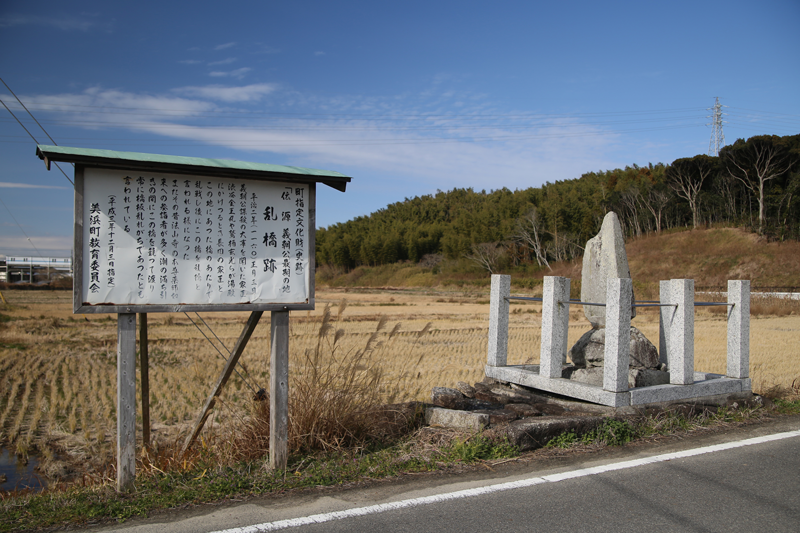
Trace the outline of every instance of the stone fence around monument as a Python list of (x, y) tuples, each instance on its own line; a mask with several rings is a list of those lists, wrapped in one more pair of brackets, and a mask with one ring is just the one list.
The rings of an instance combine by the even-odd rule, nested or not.
[[(694, 280), (680, 279), (661, 281), (659, 302), (632, 302), (632, 282), (630, 278), (608, 278), (606, 304), (570, 301), (570, 279), (561, 277), (544, 277), (543, 298), (511, 297), (510, 292), (510, 275), (492, 275), (488, 355), (485, 373), (488, 377), (595, 403), (617, 407), (684, 400), (727, 394), (750, 394), (749, 360), (750, 282), (746, 280), (728, 280), (727, 302), (712, 305), (727, 305), (727, 366), (726, 375), (696, 371), (694, 367), (694, 306), (703, 304), (694, 302)], [(563, 378), (568, 346), (569, 305), (606, 305), (605, 352), (602, 387)], [(630, 388), (628, 375), (630, 354), (631, 307), (660, 306), (659, 359), (669, 370), (669, 384), (646, 386)], [(511, 299), (542, 300), (542, 308), (540, 365), (507, 365), (509, 303)]]

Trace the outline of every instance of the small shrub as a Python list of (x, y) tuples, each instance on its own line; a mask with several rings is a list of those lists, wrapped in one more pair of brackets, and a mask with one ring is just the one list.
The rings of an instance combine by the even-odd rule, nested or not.
[(568, 448), (575, 444), (579, 442), (579, 439), (574, 431), (571, 430), (554, 437), (549, 440), (545, 447), (550, 448)]
[(620, 446), (629, 443), (638, 437), (638, 432), (634, 424), (626, 420), (622, 421), (608, 418), (604, 420), (598, 428), (579, 436), (572, 430), (569, 431), (552, 438), (546, 445), (547, 448), (568, 448), (578, 443), (585, 444), (604, 444), (610, 446)]
[(599, 443), (603, 443), (610, 446), (620, 446), (628, 443), (632, 441), (637, 437), (637, 433), (636, 429), (632, 423), (626, 420), (621, 421), (613, 419), (606, 419), (595, 431), (593, 440)]
[(480, 460), (490, 460), (516, 456), (519, 452), (518, 448), (510, 443), (507, 438), (499, 441), (496, 441), (482, 435), (478, 435), (463, 441), (457, 440), (450, 447), (444, 451), (445, 456), (466, 463), (470, 463)]

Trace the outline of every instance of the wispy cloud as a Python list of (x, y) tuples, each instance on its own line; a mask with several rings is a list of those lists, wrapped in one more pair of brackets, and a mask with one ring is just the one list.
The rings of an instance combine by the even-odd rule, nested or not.
[(246, 74), (252, 70), (252, 69), (248, 67), (244, 67), (230, 71), (213, 71), (209, 73), (209, 76), (214, 77), (231, 77), (239, 79), (242, 79)]
[(315, 51), (314, 54), (316, 56), (323, 56), (327, 54), (323, 51)]
[(85, 32), (96, 29), (103, 31), (111, 31), (113, 26), (113, 22), (100, 20), (90, 15), (83, 18), (71, 16), (60, 16), (56, 17), (23, 15), (19, 14), (6, 15), (0, 18), (0, 27), (27, 26), (25, 25), (53, 27), (65, 31), (81, 31)]
[(132, 117), (190, 117), (216, 109), (216, 105), (212, 102), (164, 95), (153, 95), (92, 87), (80, 93), (23, 96), (23, 100), (29, 108), (48, 113), (67, 114), (70, 119), (82, 121), (85, 127), (91, 128), (124, 123)]
[(68, 189), (68, 187), (57, 186), (41, 185), (37, 185), (24, 183), (4, 182), (0, 182), (0, 188), (11, 188), (34, 189)]
[(219, 85), (199, 86), (193, 86), (174, 89), (174, 92), (188, 96), (231, 103), (238, 102), (254, 102), (259, 100), (266, 95), (272, 93), (277, 89), (275, 84), (263, 83), (237, 87), (228, 87)]
[(209, 66), (224, 65), (233, 63), (237, 61), (237, 58), (233, 57), (230, 57), (225, 59), (217, 61), (209, 62), (208, 64)]
[(214, 47), (214, 50), (218, 51), (228, 49), (235, 46), (238, 43), (234, 42), (229, 42), (227, 43), (221, 44)]
[(199, 60), (181, 60), (177, 63), (193, 65), (194, 64), (200, 64), (203, 62)]
[[(30, 99), (41, 109), (60, 103), (59, 111), (70, 113), (75, 121), (82, 106), (143, 109), (135, 113), (118, 112), (104, 116), (102, 126), (233, 149), (246, 153), (260, 152), (292, 157), (297, 165), (400, 176), (415, 184), (413, 191), (457, 187), (494, 188), (523, 188), (557, 180), (575, 177), (591, 169), (618, 166), (608, 154), (618, 142), (618, 135), (575, 119), (512, 113), (489, 106), (484, 99), (439, 88), (420, 94), (401, 94), (378, 98), (340, 96), (327, 98), (281, 90), (274, 84), (263, 83), (238, 86), (189, 86), (172, 90), (181, 97), (135, 94), (117, 90), (92, 90), (73, 95), (60, 95)], [(240, 104), (242, 111), (270, 95), (269, 108), (280, 112), (264, 120), (265, 105), (258, 105), (258, 115), (241, 114), (230, 118), (215, 102)], [(223, 111), (226, 115), (213, 116), (216, 111)]]

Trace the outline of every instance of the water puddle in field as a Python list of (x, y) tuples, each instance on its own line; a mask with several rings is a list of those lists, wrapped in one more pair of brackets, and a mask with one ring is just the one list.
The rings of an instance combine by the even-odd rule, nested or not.
[(29, 456), (26, 462), (22, 460), (5, 448), (0, 448), (0, 490), (4, 491), (23, 490), (27, 489), (37, 492), (45, 488), (46, 482), (43, 477), (33, 471), (40, 462), (35, 456)]

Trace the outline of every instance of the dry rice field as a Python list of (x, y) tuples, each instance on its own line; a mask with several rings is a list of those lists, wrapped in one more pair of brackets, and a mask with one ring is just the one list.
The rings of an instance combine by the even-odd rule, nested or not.
[[(72, 315), (70, 291), (3, 291), (7, 304), (0, 306), (0, 444), (19, 454), (36, 453), (44, 458), (45, 474), (52, 478), (67, 476), (67, 465), (82, 464), (88, 470), (105, 465), (114, 454), (116, 385), (116, 317), (112, 315)], [(483, 378), (488, 330), (488, 293), (439, 293), (428, 290), (392, 290), (388, 291), (318, 290), (316, 311), (291, 313), (290, 372), (303, 372), (302, 355), (319, 341), (319, 319), (327, 303), (333, 306), (334, 332), (322, 339), (331, 346), (336, 336), (338, 358), (359, 352), (382, 320), (386, 321), (372, 354), (379, 361), (388, 389), (402, 393), (387, 400), (424, 399), (432, 386), (453, 386), (459, 381), (474, 382)], [(149, 330), (151, 418), (155, 440), (176, 439), (188, 429), (222, 368), (223, 358), (184, 314), (149, 314)], [(781, 317), (757, 316), (751, 321), (751, 375), (756, 392), (776, 386), (788, 387), (800, 374), (800, 316), (796, 313)], [(224, 391), (211, 423), (224, 424), (247, 415), (254, 389), (268, 386), (269, 344), (269, 313), (265, 313), (243, 356), (239, 375), (234, 375)], [(513, 303), (509, 332), (509, 364), (538, 363), (540, 303)], [(725, 316), (699, 310), (696, 320), (695, 369), (725, 373)], [(223, 344), (231, 349), (248, 316), (243, 313), (203, 313), (203, 318)], [(659, 338), (657, 312), (647, 309), (633, 321), (651, 340)], [(579, 307), (571, 309), (570, 344), (590, 328)], [(337, 321), (337, 311), (343, 299), (348, 304)]]

